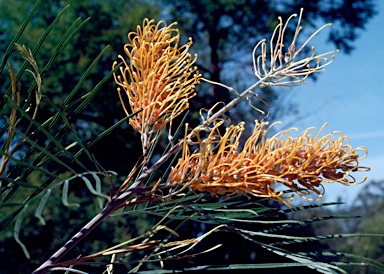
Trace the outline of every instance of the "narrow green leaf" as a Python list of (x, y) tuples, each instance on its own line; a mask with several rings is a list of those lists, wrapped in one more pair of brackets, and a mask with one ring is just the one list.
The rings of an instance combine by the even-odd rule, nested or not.
[(42, 216), (42, 212), (49, 197), (51, 193), (51, 189), (48, 189), (46, 192), (45, 196), (44, 194), (35, 212), (35, 217), (37, 217), (42, 225), (44, 225), (46, 224), (45, 220)]
[(22, 24), (19, 30), (16, 34), (13, 39), (10, 43), (3, 57), (3, 59), (0, 65), (0, 73), (2, 72), (4, 68), (10, 54), (18, 40), (24, 31), (29, 22), (38, 8), (42, 2), (42, 0), (38, 0), (33, 7), (30, 12), (25, 19)]
[[(288, 268), (295, 268), (300, 267), (303, 271), (302, 267), (303, 268), (308, 266), (300, 263), (266, 263), (262, 264), (233, 264), (224, 266), (210, 265), (187, 268), (168, 270), (164, 269), (145, 271), (140, 271), (135, 273), (146, 274), (151, 274), (149, 273), (157, 274), (178, 273), (182, 273), (195, 272), (200, 273), (203, 271), (221, 271), (226, 272), (224, 271), (241, 270), (256, 270), (265, 269)], [(328, 272), (331, 273), (337, 273), (335, 272)]]
[[(59, 164), (59, 165), (64, 167), (68, 170), (74, 173), (76, 172), (69, 166), (54, 155), (46, 149), (47, 148), (42, 147), (28, 137), (23, 134), (22, 132), (15, 128), (15, 132), (19, 135), (27, 142), (33, 147), (34, 147), (39, 150), (42, 154), (48, 157), (49, 159), (54, 161)], [(42, 165), (39, 162), (37, 166)]]
[[(43, 173), (44, 174), (58, 178), (60, 178), (60, 177), (46, 169), (46, 168), (39, 167), (37, 166), (31, 165), (31, 163), (20, 160), (8, 154), (1, 151), (0, 150), (2, 156), (3, 155), (10, 159), (11, 161), (16, 163), (19, 167), (24, 166), (33, 170), (35, 170)], [(11, 177), (1, 177), (1, 180), (9, 180), (13, 182), (21, 185), (24, 184), (25, 186), (29, 183), (19, 181), (20, 177), (16, 177), (18, 178), (15, 180), (9, 178)], [(31, 187), (39, 188), (39, 187), (30, 185), (32, 186), (28, 186)]]
[(23, 251), (27, 259), (30, 259), (30, 255), (26, 247), (22, 242), (19, 237), (20, 233), (20, 229), (22, 221), (24, 217), (24, 215), (28, 207), (28, 204), (26, 204), (21, 211), (16, 221), (14, 228), (14, 233), (13, 233), (15, 241), (19, 244)]
[[(74, 158), (72, 154), (63, 146), (59, 140), (58, 140), (48, 131), (39, 123), (21, 108), (15, 104), (13, 104), (22, 115), (25, 118), (32, 124), (36, 126), (37, 130), (33, 133), (30, 135), (32, 136), (38, 132), (40, 132), (45, 135), (54, 146), (59, 149), (62, 154), (67, 156), (68, 158), (72, 159)], [(68, 128), (70, 128), (75, 136), (75, 138), (79, 144), (81, 142), (75, 131), (63, 114), (63, 113), (58, 110), (60, 109), (56, 109), (55, 106), (51, 103), (49, 99), (45, 97), (44, 99), (48, 101), (51, 106), (55, 108), (59, 114), (63, 119)], [(86, 169), (84, 165), (80, 161), (76, 160), (76, 163), (81, 167), (85, 169)]]
[(384, 234), (377, 234), (359, 233), (347, 233), (343, 234), (337, 234), (318, 236), (312, 237), (305, 239), (296, 239), (298, 240), (280, 242), (272, 244), (272, 245), (277, 246), (288, 245), (300, 243), (306, 243), (314, 241), (326, 240), (340, 238), (362, 237), (384, 237)]
[[(96, 173), (91, 173), (91, 174), (95, 181), (95, 188), (97, 193), (102, 193), (101, 182), (100, 178), (98, 177)], [(103, 209), (103, 201), (102, 199), (98, 194), (97, 198), (100, 210), (101, 209)]]
[(92, 184), (89, 179), (88, 179), (82, 174), (77, 174), (76, 177), (78, 177), (82, 179), (86, 185), (90, 192), (96, 196), (98, 196), (104, 198), (108, 201), (110, 201), (110, 197), (109, 196), (97, 191), (93, 188)]
[(68, 194), (69, 184), (69, 180), (65, 180), (63, 184), (62, 195), (62, 202), (64, 206), (69, 207), (80, 207), (80, 204), (76, 203), (69, 203), (68, 200)]
[[(34, 56), (39, 50), (47, 37), (53, 28), (57, 23), (66, 10), (69, 6), (68, 4), (62, 11), (61, 11), (47, 28), (43, 34), (40, 38), (32, 52)], [(18, 82), (25, 71), (29, 64), (26, 60), (21, 67), (19, 71), (16, 76), (16, 81)], [(6, 102), (6, 98), (3, 98), (1, 102), (0, 103), (0, 109), (2, 109), (2, 108)], [(11, 92), (11, 87), (9, 87), (9, 88), (5, 94), (9, 96)], [(0, 136), (2, 136), (4, 132), (0, 131)], [(13, 45), (15, 44), (10, 44)], [(25, 107), (27, 106), (26, 104)]]

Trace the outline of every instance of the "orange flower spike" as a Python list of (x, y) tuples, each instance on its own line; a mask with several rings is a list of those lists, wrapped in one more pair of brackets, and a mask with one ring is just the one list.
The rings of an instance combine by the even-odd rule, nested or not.
[[(195, 95), (194, 89), (196, 84), (200, 82), (201, 75), (193, 65), (195, 63), (197, 56), (193, 58), (188, 51), (192, 43), (191, 38), (186, 44), (179, 46), (180, 33), (178, 29), (173, 27), (176, 23), (167, 26), (164, 21), (160, 21), (157, 25), (153, 25), (154, 20), (144, 19), (142, 27), (138, 26), (137, 31), (128, 34), (129, 44), (124, 45), (124, 50), (129, 61), (127, 61), (120, 55), (119, 58), (122, 62), (120, 69), (120, 75), (114, 74), (115, 80), (118, 85), (118, 93), (124, 109), (127, 115), (133, 112), (142, 111), (134, 117), (130, 119), (130, 123), (139, 133), (154, 132), (163, 129), (165, 125), (171, 121), (189, 107), (188, 100)], [(130, 111), (126, 108), (122, 95), (124, 91), (129, 101)], [(115, 61), (114, 67), (118, 64)]]
[[(193, 190), (206, 191), (214, 195), (232, 195), (237, 193), (261, 197), (265, 197), (288, 204), (293, 198), (293, 194), (289, 197), (284, 197), (282, 192), (275, 191), (275, 184), (283, 184), (303, 198), (310, 200), (316, 200), (309, 197), (311, 193), (316, 194), (320, 200), (325, 192), (321, 182), (332, 183), (336, 182), (346, 185), (356, 184), (354, 178), (350, 176), (349, 171), (368, 171), (368, 168), (360, 167), (358, 161), (366, 156), (367, 151), (365, 147), (352, 148), (347, 137), (338, 132), (331, 133), (320, 138), (321, 129), (316, 135), (308, 133), (312, 128), (306, 129), (297, 137), (285, 137), (292, 129), (279, 132), (270, 138), (265, 138), (268, 132), (274, 124), (265, 129), (266, 123), (260, 123), (256, 122), (255, 129), (246, 142), (242, 150), (238, 151), (241, 134), (244, 129), (243, 123), (227, 128), (224, 135), (220, 136), (217, 129), (220, 124), (210, 132), (209, 137), (203, 140), (198, 137), (200, 148), (200, 154), (196, 153), (186, 160), (191, 166), (195, 166), (198, 174), (188, 174), (188, 185)], [(363, 150), (364, 155), (360, 157), (357, 151)], [(175, 179), (170, 176), (169, 181), (176, 183)], [(195, 162), (199, 157), (199, 163)]]

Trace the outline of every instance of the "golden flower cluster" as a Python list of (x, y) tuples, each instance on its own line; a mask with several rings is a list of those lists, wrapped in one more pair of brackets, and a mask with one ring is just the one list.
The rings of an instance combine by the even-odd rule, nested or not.
[[(359, 183), (350, 175), (350, 171), (362, 171), (358, 161), (367, 156), (367, 150), (364, 146), (353, 149), (350, 145), (348, 137), (344, 136), (340, 133), (332, 133), (319, 138), (320, 130), (317, 135), (310, 134), (308, 128), (297, 137), (286, 137), (290, 130), (282, 131), (267, 139), (266, 135), (272, 126), (266, 128), (267, 123), (256, 123), (253, 133), (240, 150), (240, 138), (244, 128), (243, 122), (235, 126), (233, 125), (227, 128), (224, 135), (220, 136), (218, 129), (221, 123), (216, 124), (216, 126), (204, 140), (198, 137), (199, 149), (191, 154), (186, 140), (184, 140), (183, 154), (176, 166), (172, 168), (168, 179), (171, 184), (187, 184), (193, 190), (206, 191), (214, 195), (231, 195), (237, 193), (259, 197), (265, 197), (288, 204), (293, 197), (285, 197), (280, 186), (283, 186), (305, 198), (314, 192), (321, 199), (324, 191), (321, 182), (331, 183), (336, 182), (346, 185), (353, 185)], [(359, 151), (364, 152), (360, 157)]]
[[(195, 95), (194, 89), (201, 77), (196, 67), (192, 67), (198, 56), (192, 57), (188, 51), (192, 43), (191, 39), (185, 44), (179, 47), (179, 41), (180, 37), (179, 30), (173, 27), (176, 23), (167, 26), (165, 22), (161, 21), (156, 25), (153, 24), (153, 20), (144, 19), (143, 23), (143, 27), (137, 26), (137, 32), (132, 32), (128, 34), (129, 43), (124, 46), (124, 50), (128, 58), (127, 62), (121, 55), (119, 58), (122, 62), (120, 69), (120, 75), (114, 75), (116, 83), (119, 85), (118, 92), (126, 114), (129, 115), (129, 113), (123, 99), (121, 87), (127, 95), (131, 113), (140, 112), (129, 121), (135, 130), (143, 134), (157, 131), (164, 128), (165, 125), (189, 107), (188, 100)], [(113, 68), (117, 65), (116, 61)]]

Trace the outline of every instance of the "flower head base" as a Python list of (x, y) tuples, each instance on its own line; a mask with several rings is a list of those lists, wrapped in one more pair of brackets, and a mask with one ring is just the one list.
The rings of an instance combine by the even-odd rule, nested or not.
[[(320, 131), (317, 135), (308, 134), (309, 128), (295, 138), (291, 137), (284, 138), (291, 130), (283, 131), (270, 138), (266, 138), (266, 134), (272, 126), (265, 129), (266, 123), (257, 123), (252, 135), (246, 142), (241, 150), (239, 140), (244, 127), (244, 122), (236, 126), (231, 125), (223, 136), (218, 136), (217, 125), (207, 138), (199, 141), (199, 151), (190, 154), (186, 141), (183, 151), (183, 155), (169, 175), (169, 181), (173, 184), (187, 184), (192, 190), (205, 191), (209, 192), (213, 195), (231, 195), (237, 193), (259, 197), (265, 197), (288, 204), (293, 197), (284, 197), (279, 185), (284, 186), (304, 198), (314, 200), (308, 196), (314, 193), (321, 199), (324, 193), (323, 182), (329, 183), (338, 182), (345, 185), (353, 185), (359, 183), (350, 175), (350, 171), (362, 171), (358, 161), (367, 155), (367, 150), (363, 146), (353, 149), (349, 144), (349, 138), (338, 133), (332, 133), (319, 138)], [(363, 152), (362, 156), (358, 155), (359, 150)]]
[(185, 45), (179, 46), (179, 39), (180, 37), (178, 29), (172, 28), (176, 23), (167, 26), (164, 21), (160, 21), (157, 25), (153, 25), (153, 20), (144, 19), (143, 27), (137, 26), (137, 32), (132, 32), (128, 34), (129, 44), (125, 45), (124, 49), (129, 61), (127, 61), (121, 56), (119, 56), (123, 64), (120, 68), (120, 75), (114, 75), (116, 83), (120, 86), (118, 90), (121, 102), (127, 115), (130, 115), (122, 97), (122, 92), (120, 87), (122, 87), (128, 98), (131, 112), (136, 112), (140, 111), (136, 116), (130, 119), (130, 123), (137, 132), (144, 133), (150, 133), (163, 129), (165, 125), (189, 107), (188, 100), (195, 95), (194, 89), (201, 77), (196, 68), (192, 67), (197, 57), (193, 59), (188, 51), (192, 43), (191, 38)]
[[(270, 40), (270, 59), (267, 58), (267, 44), (265, 39), (259, 42), (255, 47), (253, 51), (253, 62), (255, 75), (264, 82), (261, 86), (294, 86), (302, 84), (308, 76), (314, 73), (324, 71), (324, 67), (330, 64), (333, 60), (334, 56), (329, 60), (325, 57), (339, 51), (337, 50), (316, 55), (314, 46), (311, 49), (311, 55), (302, 59), (298, 58), (299, 53), (303, 50), (313, 37), (317, 35), (320, 31), (326, 27), (331, 26), (331, 24), (327, 24), (323, 26), (316, 31), (297, 49), (295, 45), (298, 35), (302, 29), (301, 22), (303, 9), (301, 9), (293, 40), (284, 53), (284, 37), (287, 26), (292, 18), (297, 17), (297, 14), (291, 15), (284, 25), (281, 17), (278, 17), (279, 22), (274, 31)], [(261, 54), (256, 53), (261, 49)]]

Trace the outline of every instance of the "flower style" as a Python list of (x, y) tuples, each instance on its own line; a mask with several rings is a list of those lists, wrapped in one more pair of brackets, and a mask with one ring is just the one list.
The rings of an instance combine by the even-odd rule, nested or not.
[[(137, 26), (137, 32), (132, 32), (128, 34), (129, 44), (124, 45), (124, 50), (128, 58), (127, 62), (121, 55), (119, 58), (122, 62), (120, 69), (120, 75), (114, 75), (116, 83), (120, 86), (118, 89), (120, 100), (127, 115), (129, 114), (122, 95), (121, 86), (128, 97), (131, 112), (139, 112), (136, 116), (132, 117), (129, 122), (135, 130), (141, 133), (152, 133), (163, 129), (165, 125), (189, 107), (188, 100), (195, 95), (194, 89), (195, 85), (199, 83), (201, 75), (198, 72), (196, 67), (192, 67), (197, 57), (192, 58), (188, 51), (192, 43), (191, 37), (186, 44), (179, 46), (179, 41), (180, 37), (179, 30), (173, 27), (176, 23), (167, 26), (164, 21), (160, 21), (157, 25), (153, 25), (154, 20), (145, 19), (143, 22), (143, 27)], [(112, 66), (115, 68), (117, 62)]]
[[(313, 33), (298, 49), (296, 45), (298, 35), (302, 29), (301, 22), (303, 10), (301, 8), (293, 40), (284, 54), (284, 40), (285, 32), (289, 23), (297, 14), (291, 15), (283, 25), (282, 17), (278, 17), (279, 23), (275, 28), (270, 41), (270, 56), (269, 61), (267, 55), (267, 46), (266, 39), (261, 40), (255, 47), (253, 51), (253, 69), (257, 78), (263, 81), (261, 87), (268, 86), (295, 86), (304, 83), (306, 78), (311, 74), (324, 71), (324, 67), (330, 64), (335, 57), (331, 54), (339, 51), (336, 50), (320, 54), (315, 54), (315, 47), (311, 47), (311, 55), (303, 59), (297, 58), (299, 54), (316, 35), (323, 29), (333, 24), (326, 24)], [(261, 47), (261, 55), (257, 53)], [(331, 60), (326, 57), (332, 55)]]
[[(370, 169), (359, 166), (359, 161), (367, 155), (367, 150), (364, 146), (353, 149), (350, 145), (348, 137), (344, 136), (339, 132), (332, 133), (319, 138), (320, 130), (317, 135), (309, 134), (311, 128), (304, 131), (297, 137), (286, 137), (290, 130), (281, 131), (272, 137), (266, 139), (266, 134), (274, 124), (267, 128), (267, 123), (260, 123), (256, 121), (256, 125), (251, 136), (240, 150), (240, 137), (244, 129), (244, 122), (228, 127), (224, 135), (220, 137), (217, 129), (222, 123), (218, 123), (206, 139), (201, 140), (198, 136), (199, 150), (191, 154), (185, 140), (183, 150), (183, 154), (176, 166), (172, 168), (169, 177), (170, 184), (186, 184), (193, 190), (206, 191), (214, 195), (231, 195), (237, 193), (259, 197), (265, 197), (285, 203), (289, 206), (289, 201), (293, 199), (293, 195), (289, 197), (284, 197), (280, 187), (278, 192), (277, 186), (284, 186), (306, 199), (315, 200), (308, 195), (315, 193), (320, 200), (324, 193), (323, 182), (328, 183), (337, 182), (346, 185), (354, 185), (363, 182), (358, 182), (350, 175), (350, 171), (366, 171)], [(362, 156), (358, 155), (360, 151), (364, 152)]]

